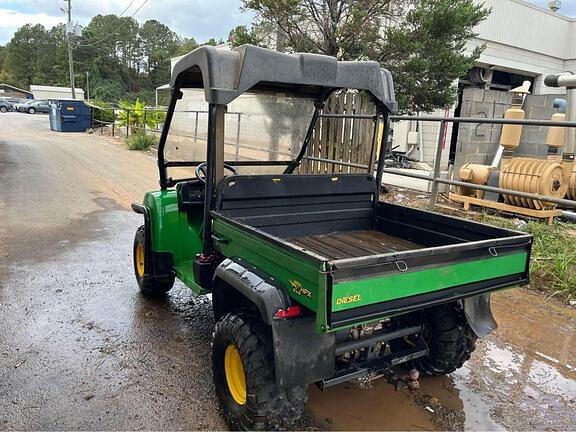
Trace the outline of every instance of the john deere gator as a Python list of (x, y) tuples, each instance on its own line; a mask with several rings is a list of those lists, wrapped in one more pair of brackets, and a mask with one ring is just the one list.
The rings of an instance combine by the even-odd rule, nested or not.
[[(171, 289), (176, 278), (197, 294), (211, 294), (215, 325), (212, 346), (213, 382), (223, 412), (233, 429), (289, 429), (301, 415), (310, 383), (324, 388), (407, 364), (428, 375), (452, 373), (471, 357), (477, 338), (487, 335), (496, 326), (490, 310), (490, 292), (527, 284), (531, 241), (530, 235), (379, 200), (379, 193), (391, 114), (396, 110), (392, 76), (377, 63), (368, 61), (349, 62), (314, 54), (283, 54), (248, 45), (226, 51), (205, 45), (177, 61), (171, 79), (171, 97), (158, 147), (159, 190), (146, 193), (142, 204), (132, 204), (133, 210), (143, 215), (144, 224), (136, 231), (133, 249), (135, 276), (143, 294), (162, 297)], [(344, 154), (310, 154), (311, 143), (320, 140), (318, 122), (327, 117), (354, 120), (357, 128), (363, 118), (385, 125), (381, 140), (372, 141), (373, 161), (363, 165), (349, 161)], [(326, 114), (326, 101), (335, 92), (345, 91), (369, 96), (375, 111), (368, 114)], [(318, 168), (313, 175), (305, 169), (311, 160)], [(348, 140), (343, 127), (341, 139)]]

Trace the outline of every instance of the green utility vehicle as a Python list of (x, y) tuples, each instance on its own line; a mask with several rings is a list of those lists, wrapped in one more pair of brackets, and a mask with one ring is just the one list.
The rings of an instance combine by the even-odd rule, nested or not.
[[(173, 67), (172, 94), (158, 148), (160, 190), (145, 194), (144, 202), (131, 207), (145, 219), (134, 240), (134, 268), (141, 291), (148, 295), (165, 295), (177, 278), (199, 295), (211, 293), (215, 324), (212, 353), (214, 384), (223, 411), (233, 429), (274, 429), (291, 427), (301, 414), (307, 398), (307, 387), (313, 382), (323, 389), (348, 380), (370, 377), (393, 366), (406, 363), (428, 375), (448, 374), (469, 359), (477, 340), (496, 327), (490, 309), (489, 292), (527, 283), (531, 240), (529, 235), (378, 200), (390, 115), (396, 108), (392, 77), (375, 62), (342, 62), (330, 57), (312, 54), (283, 54), (248, 45), (226, 51), (205, 46), (186, 55)], [(348, 161), (346, 152), (311, 154), (311, 142), (320, 140), (317, 123), (325, 118), (384, 123), (381, 145), (372, 143), (373, 163), (364, 165)], [(372, 97), (374, 113), (328, 114), (324, 106), (331, 94), (345, 90)], [(315, 162), (320, 174), (307, 174), (304, 165)], [(342, 127), (339, 138), (345, 141), (356, 132)]]

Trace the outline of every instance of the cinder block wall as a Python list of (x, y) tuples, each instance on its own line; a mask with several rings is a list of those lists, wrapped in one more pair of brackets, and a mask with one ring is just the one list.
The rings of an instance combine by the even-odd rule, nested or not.
[[(465, 163), (489, 164), (498, 148), (502, 125), (476, 124), (461, 124), (459, 128), (454, 168), (454, 173), (458, 173), (461, 166)], [(464, 90), (460, 117), (471, 117), (502, 118), (511, 101), (512, 95), (506, 92), (472, 88)], [(541, 158), (545, 156), (547, 151), (545, 144), (548, 127), (524, 126), (520, 145), (515, 154), (519, 156), (537, 157)], [(528, 95), (524, 105), (527, 119), (539, 119), (548, 120), (556, 111), (553, 107), (553, 100), (561, 95)]]

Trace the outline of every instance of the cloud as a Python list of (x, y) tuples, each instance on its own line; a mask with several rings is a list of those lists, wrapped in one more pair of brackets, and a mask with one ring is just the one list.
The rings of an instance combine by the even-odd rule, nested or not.
[[(150, 19), (155, 19), (167, 25), (179, 35), (189, 37), (193, 37), (200, 42), (213, 38), (226, 38), (229, 31), (237, 25), (249, 25), (254, 14), (240, 12), (241, 0), (147, 0), (81, 0), (72, 1), (72, 8), (73, 20), (85, 25), (89, 23), (92, 17), (98, 14), (119, 14), (126, 9), (124, 16), (132, 16), (141, 5), (140, 9), (134, 16), (140, 23)], [(64, 21), (65, 17), (59, 8), (65, 4), (62, 0), (3, 0), (0, 10), (0, 44), (4, 44), (9, 41), (13, 33), (21, 26), (27, 23), (40, 23), (48, 27)]]
[(37, 13), (25, 13), (7, 9), (0, 8), (0, 44), (4, 44), (9, 41), (16, 30), (20, 27), (28, 23), (35, 24), (41, 24), (48, 28), (50, 28), (64, 21), (64, 17), (57, 15), (49, 15), (43, 12)]

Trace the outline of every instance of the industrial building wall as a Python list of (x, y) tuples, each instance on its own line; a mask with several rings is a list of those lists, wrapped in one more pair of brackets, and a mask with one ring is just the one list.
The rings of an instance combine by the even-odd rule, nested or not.
[[(421, 161), (433, 165), (435, 161), (435, 153), (440, 131), (440, 122), (422, 122), (423, 160)], [(452, 132), (452, 123), (448, 123), (447, 126), (445, 135), (441, 138), (443, 145), (441, 156), (441, 170), (448, 170), (449, 154)], [(431, 113), (425, 114), (426, 115), (438, 117), (452, 117), (454, 114), (454, 107), (452, 107), (447, 110), (437, 110)]]
[[(469, 163), (489, 164), (498, 148), (502, 125), (461, 124), (459, 129), (454, 167), (455, 174), (464, 163)], [(463, 90), (463, 98), (461, 112), (461, 117), (473, 117), (502, 118), (511, 101), (511, 93), (492, 90), (484, 90), (476, 88), (469, 88)], [(522, 132), (520, 145), (515, 153), (516, 156), (545, 157), (547, 149), (545, 143), (548, 127), (524, 126)], [(536, 119), (549, 120), (557, 110), (553, 107), (554, 100), (559, 95), (550, 94), (546, 95), (528, 95), (522, 108), (526, 111), (525, 119)]]
[(478, 3), (483, 3), (492, 10), (490, 16), (476, 27), (477, 36), (467, 44), (467, 50), (472, 51), (475, 47), (486, 45), (477, 63), (482, 66), (497, 70), (522, 74), (535, 77), (534, 85), (531, 90), (533, 94), (564, 93), (563, 89), (548, 89), (543, 84), (543, 77), (548, 74), (553, 74), (568, 70), (574, 65), (576, 57), (576, 46), (573, 42), (576, 37), (576, 21), (572, 19), (539, 7), (522, 0), (474, 0)]

